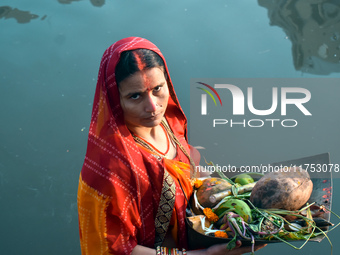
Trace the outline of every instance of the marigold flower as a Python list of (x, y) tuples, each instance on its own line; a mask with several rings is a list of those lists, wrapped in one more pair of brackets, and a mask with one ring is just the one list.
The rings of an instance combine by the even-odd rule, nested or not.
[(203, 211), (204, 215), (207, 217), (208, 221), (213, 222), (217, 222), (219, 219), (219, 217), (213, 212), (211, 208), (204, 208)]
[(215, 237), (224, 238), (228, 238), (228, 236), (226, 232), (222, 231), (217, 231), (214, 233)]
[(194, 187), (197, 189), (202, 186), (203, 182), (202, 180), (196, 179), (195, 179), (194, 183)]

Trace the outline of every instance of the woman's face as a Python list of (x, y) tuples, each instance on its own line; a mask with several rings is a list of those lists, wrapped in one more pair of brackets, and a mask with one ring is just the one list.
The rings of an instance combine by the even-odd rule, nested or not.
[(155, 127), (161, 122), (167, 107), (169, 96), (169, 89), (162, 68), (158, 67), (142, 70), (144, 71), (139, 71), (120, 82), (119, 87), (121, 106), (123, 110), (125, 122), (128, 128), (132, 130), (136, 127)]

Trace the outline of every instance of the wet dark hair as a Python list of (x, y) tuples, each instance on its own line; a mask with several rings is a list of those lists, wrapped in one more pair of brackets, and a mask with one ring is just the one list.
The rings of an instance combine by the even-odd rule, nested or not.
[(116, 81), (118, 86), (121, 81), (139, 71), (156, 67), (160, 67), (163, 71), (167, 81), (167, 75), (164, 64), (163, 60), (158, 54), (151, 50), (145, 49), (135, 49), (137, 50), (125, 51), (121, 53), (120, 59), (116, 67), (115, 72)]

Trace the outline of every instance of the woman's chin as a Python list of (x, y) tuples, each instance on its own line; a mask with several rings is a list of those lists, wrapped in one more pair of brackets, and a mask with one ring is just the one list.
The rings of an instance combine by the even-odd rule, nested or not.
[(145, 127), (149, 127), (151, 128), (157, 126), (161, 123), (162, 119), (163, 118), (155, 118), (157, 119), (152, 119), (148, 120), (143, 123)]
[(158, 126), (161, 122), (163, 118), (164, 114), (156, 114), (158, 115), (148, 118), (144, 119), (142, 124), (146, 127), (153, 127)]
[(139, 127), (139, 128), (143, 127), (148, 128), (152, 128), (158, 126), (161, 122), (163, 118), (164, 114), (160, 114), (155, 116), (147, 118), (131, 120), (125, 120), (126, 125), (130, 128), (128, 129), (132, 129), (135, 127)]

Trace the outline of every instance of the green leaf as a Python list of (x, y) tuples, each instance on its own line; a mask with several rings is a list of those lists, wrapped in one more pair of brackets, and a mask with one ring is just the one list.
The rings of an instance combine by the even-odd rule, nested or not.
[(237, 199), (238, 191), (238, 186), (237, 185), (233, 185), (231, 189), (232, 191), (233, 197), (234, 195)]
[(231, 241), (227, 244), (227, 249), (230, 250), (234, 249), (236, 247), (237, 235), (235, 235)]
[(253, 231), (257, 233), (258, 232), (260, 232), (261, 228), (260, 230), (260, 225), (258, 224), (248, 224), (248, 227)]
[(231, 184), (234, 185), (235, 183), (222, 172), (222, 171), (215, 167), (215, 165), (211, 161), (208, 163), (205, 158), (205, 162), (207, 165), (214, 166), (215, 172), (217, 172), (217, 174), (218, 174), (220, 178), (225, 180)]

